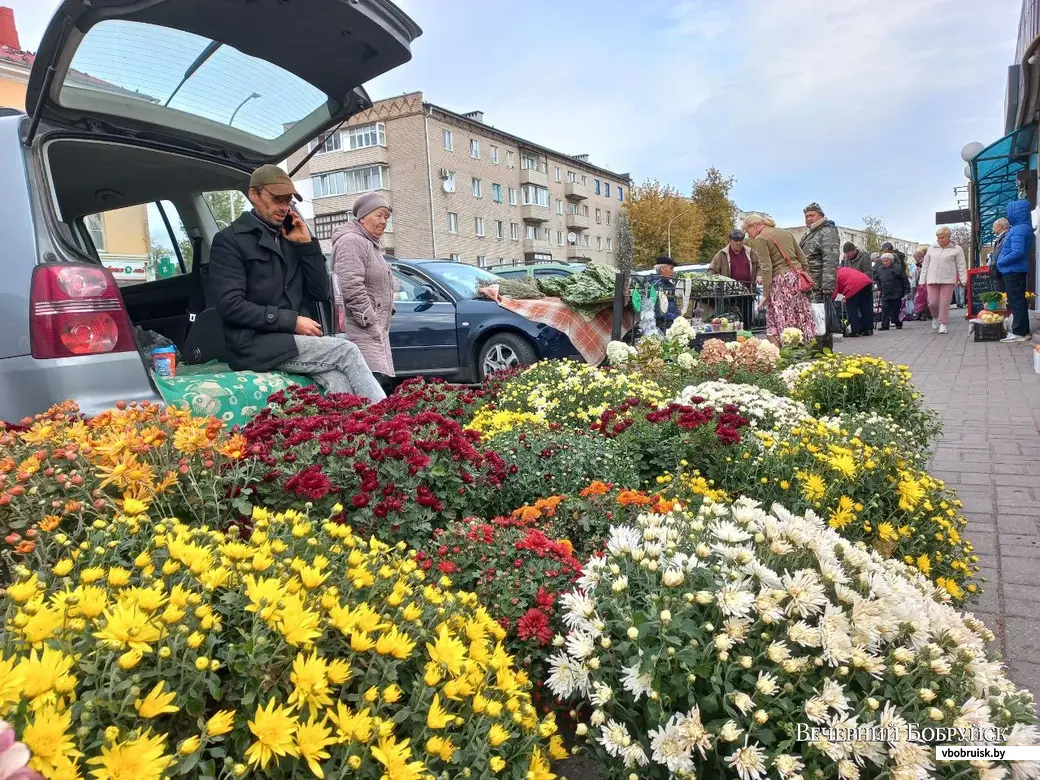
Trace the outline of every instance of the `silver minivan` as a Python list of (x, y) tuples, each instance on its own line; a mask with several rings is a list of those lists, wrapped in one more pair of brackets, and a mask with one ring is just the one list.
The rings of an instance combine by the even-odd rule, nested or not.
[(0, 246), (0, 420), (17, 421), (71, 397), (89, 415), (123, 400), (158, 399), (135, 332), (154, 332), (182, 347), (211, 303), (206, 300), (204, 280), (211, 241), (228, 220), (227, 209), (248, 208), (243, 197), (250, 171), (261, 164), (282, 162), (299, 148), (372, 104), (361, 84), (411, 59), (410, 43), (422, 33), (415, 23), (387, 0), (78, 0), (63, 0), (44, 36), (27, 86), (27, 113), (0, 108), (0, 212), (4, 221)]

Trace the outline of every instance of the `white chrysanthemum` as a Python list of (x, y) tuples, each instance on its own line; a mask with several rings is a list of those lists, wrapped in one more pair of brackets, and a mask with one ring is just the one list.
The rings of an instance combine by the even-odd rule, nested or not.
[(790, 398), (776, 395), (767, 390), (754, 386), (737, 384), (720, 381), (713, 381), (691, 386), (684, 389), (674, 401), (679, 404), (702, 408), (708, 405), (718, 409), (730, 404), (736, 406), (742, 415), (750, 419), (752, 427), (771, 429), (782, 429), (792, 427), (802, 420), (811, 416), (808, 409), (801, 403)]
[(696, 704), (688, 714), (677, 714), (673, 716), (674, 724), (684, 744), (691, 752), (695, 750), (699, 752), (702, 758), (706, 757), (706, 751), (711, 748), (711, 739), (701, 720), (699, 708)]
[(765, 752), (756, 745), (750, 745), (746, 744), (726, 759), (726, 763), (736, 771), (741, 780), (759, 780), (766, 775)]
[(932, 777), (934, 766), (931, 757), (935, 752), (927, 745), (903, 741), (889, 747), (889, 756), (896, 764), (892, 774), (892, 778), (913, 778), (917, 780), (927, 780)]
[(773, 765), (782, 780), (786, 780), (801, 772), (804, 768), (804, 764), (801, 759), (789, 754), (779, 754), (773, 757)]
[(740, 581), (735, 583), (728, 583), (721, 588), (716, 595), (716, 601), (723, 615), (743, 617), (751, 613), (755, 603), (755, 595), (749, 590), (747, 582)]
[(718, 733), (718, 738), (724, 742), (736, 742), (745, 731), (732, 720), (727, 720)]
[(592, 685), (592, 691), (590, 695), (590, 700), (593, 705), (597, 707), (605, 707), (607, 703), (611, 701), (614, 696), (612, 688), (604, 683), (596, 681)]
[(650, 731), (649, 735), (653, 761), (664, 766), (672, 773), (688, 773), (694, 771), (694, 764), (692, 758), (692, 750), (688, 747), (687, 742), (675, 727), (671, 721), (663, 726)]
[(619, 341), (611, 341), (608, 345), (606, 351), (606, 356), (611, 366), (621, 366), (627, 363), (636, 354), (636, 350), (629, 345)]
[(623, 668), (624, 674), (621, 679), (621, 686), (632, 695), (637, 702), (652, 691), (652, 679), (650, 673), (640, 674), (640, 664), (638, 663)]
[[(1013, 726), (1008, 736), (1007, 745), (1014, 746), (1035, 746), (1040, 744), (1040, 730), (1037, 726), (1018, 723)], [(1012, 780), (1027, 780), (1027, 778), (1037, 778), (1040, 774), (1040, 761), (1016, 761), (1011, 763)]]
[(697, 359), (691, 352), (684, 352), (677, 357), (676, 361), (680, 368), (689, 371), (694, 369), (697, 364)]
[(649, 764), (649, 759), (642, 745), (637, 742), (632, 742), (623, 752), (621, 757), (626, 768), (633, 768), (637, 766), (644, 767)]
[(621, 557), (630, 556), (636, 549), (641, 549), (642, 541), (642, 534), (636, 529), (630, 526), (611, 526), (606, 547), (608, 554), (613, 557)]
[(743, 692), (737, 692), (732, 695), (732, 699), (734, 706), (738, 709), (745, 715), (754, 710), (756, 706), (753, 699), (750, 696)]
[(819, 614), (828, 602), (828, 597), (817, 573), (807, 569), (801, 569), (793, 575), (787, 574), (783, 575), (784, 586), (789, 597), (786, 606), (787, 613), (794, 616), (807, 617)]
[(587, 694), (589, 687), (589, 670), (583, 665), (576, 662), (563, 652), (557, 652), (549, 657), (550, 672), (547, 683), (555, 695), (561, 698), (566, 698), (576, 693)]
[(733, 522), (727, 521), (721, 521), (714, 524), (709, 528), (709, 532), (721, 541), (730, 544), (738, 544), (752, 539), (752, 534)]
[(593, 637), (588, 633), (581, 631), (571, 631), (566, 638), (566, 644), (567, 650), (570, 656), (575, 659), (581, 661), (585, 660), (595, 652), (595, 643)]
[(597, 740), (611, 756), (619, 758), (632, 743), (632, 739), (626, 726), (610, 718), (601, 729)]
[(805, 702), (804, 709), (807, 717), (814, 723), (821, 724), (825, 722), (828, 718), (828, 708), (826, 703), (819, 696), (813, 696)]
[(848, 699), (841, 684), (832, 679), (826, 679), (823, 684), (819, 692), (821, 700), (830, 708), (843, 713), (848, 710), (849, 704)]
[(595, 615), (595, 605), (591, 598), (583, 592), (575, 590), (565, 594), (560, 598), (560, 603), (564, 621), (571, 630), (589, 630), (591, 626), (590, 618)]
[(756, 684), (756, 689), (759, 693), (768, 697), (775, 696), (779, 690), (778, 680), (776, 676), (768, 672), (760, 671), (758, 677)]

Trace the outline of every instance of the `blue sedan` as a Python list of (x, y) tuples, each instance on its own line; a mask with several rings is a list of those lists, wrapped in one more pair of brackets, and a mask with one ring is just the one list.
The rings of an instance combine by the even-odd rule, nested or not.
[(391, 320), (390, 339), (395, 371), (399, 377), (422, 375), (444, 377), (460, 382), (478, 382), (494, 371), (531, 364), (543, 358), (581, 358), (567, 336), (552, 327), (529, 320), (477, 295), (477, 288), (503, 281), (500, 277), (474, 266), (447, 260), (404, 260), (388, 256), (394, 275), (396, 311)]

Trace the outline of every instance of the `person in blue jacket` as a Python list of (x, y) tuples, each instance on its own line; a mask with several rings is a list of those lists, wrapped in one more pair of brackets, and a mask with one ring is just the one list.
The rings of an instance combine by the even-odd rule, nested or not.
[(1009, 307), (1013, 317), (1012, 332), (1001, 341), (1005, 343), (1031, 342), (1028, 309), (1026, 299), (1026, 282), (1030, 264), (1030, 251), (1034, 242), (1034, 234), (1031, 218), (1032, 208), (1027, 200), (1017, 200), (1008, 203), (1006, 214), (1011, 226), (1002, 243), (997, 261), (997, 268), (1003, 279)]

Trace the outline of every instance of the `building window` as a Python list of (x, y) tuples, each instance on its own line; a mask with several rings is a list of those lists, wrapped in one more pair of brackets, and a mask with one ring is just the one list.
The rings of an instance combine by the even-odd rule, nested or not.
[[(567, 213), (570, 215), (578, 214), (576, 205), (572, 203), (568, 203), (567, 208)], [(562, 213), (559, 208), (558, 206), (558, 213)], [(561, 202), (557, 201), (559, 205), (559, 203)]]
[(581, 207), (581, 215), (587, 217), (589, 216), (589, 209), (588, 205), (583, 204)]
[(587, 186), (587, 176), (583, 174), (581, 177), (581, 183), (583, 186)]
[(529, 224), (526, 228), (526, 235), (528, 239), (533, 240), (538, 240), (538, 231), (537, 227)]
[(506, 154), (507, 164), (508, 168), (515, 168), (515, 163), (514, 152), (507, 150)]
[(492, 145), (490, 148), (490, 161), (494, 164), (499, 164), (499, 147)]
[(537, 205), (549, 208), (551, 202), (548, 188), (532, 185), (523, 185), (521, 189), (522, 191), (522, 205)]
[(609, 198), (611, 195), (610, 183), (608, 182), (604, 182), (604, 193), (605, 197)]
[(555, 166), (555, 181), (558, 183), (562, 181), (561, 176), (561, 168), (557, 166), (556, 168)]
[(510, 234), (512, 240), (519, 240), (520, 233), (519, 232), (519, 224), (511, 221), (510, 226)]
[(350, 221), (350, 212), (345, 211), (331, 214), (321, 215), (315, 215), (314, 224), (315, 229), (314, 234), (317, 239), (322, 240), (330, 240), (335, 230)]
[(602, 251), (603, 245), (602, 247), (603, 241), (603, 240), (602, 236), (597, 236), (597, 250), (598, 250)]
[(443, 132), (443, 145), (445, 150), (449, 151), (453, 151), (453, 131), (449, 129), (445, 129)]
[(564, 235), (563, 231), (557, 231), (557, 243), (560, 247), (564, 245)]
[(595, 213), (595, 222), (599, 225), (602, 221), (602, 212), (600, 208), (596, 208)]
[(472, 193), (474, 197), (478, 198), (482, 198), (482, 184), (481, 179), (477, 178), (472, 178), (471, 184), (472, 186)]
[(606, 210), (606, 223), (607, 225), (611, 225), (611, 221), (612, 219), (610, 210)]
[(587, 233), (582, 236), (583, 244), (586, 248), (590, 246), (590, 238), (588, 234)]
[(444, 180), (444, 190), (448, 193), (454, 193), (456, 189), (455, 172), (449, 171)]
[(573, 171), (568, 171), (568, 183), (575, 183), (577, 180), (577, 174)]
[(536, 170), (545, 173), (546, 171), (546, 165), (544, 161), (540, 160), (536, 157), (528, 154), (523, 154), (521, 158), (521, 165), (522, 169), (531, 170)]
[(485, 237), (484, 218), (480, 217), (475, 217), (474, 226), (475, 224), (475, 235), (479, 237)]
[(552, 230), (548, 228), (544, 230), (544, 239), (547, 243), (551, 243), (552, 239)]
[(315, 198), (343, 195), (357, 194), (380, 189), (388, 189), (388, 167), (376, 165), (312, 176), (313, 193)]
[(563, 215), (563, 201), (557, 198), (556, 203), (556, 211), (557, 215)]
[(612, 238), (608, 237), (607, 236), (606, 243), (606, 248), (607, 252), (612, 252)]
[(311, 143), (310, 148), (313, 149), (317, 146), (321, 146), (319, 150), (316, 154), (320, 154), (340, 150), (342, 141), (340, 132), (334, 132), (325, 139), (324, 143), (321, 143), (321, 139), (317, 139)]
[(623, 202), (624, 200), (624, 194), (622, 186), (618, 186), (617, 189), (618, 201)]
[(518, 204), (518, 200), (517, 189), (510, 187), (508, 191), (509, 201), (509, 206), (515, 206)]
[(594, 179), (594, 190), (596, 195), (601, 195), (601, 181), (598, 179)]
[(449, 260), (457, 262), (461, 260), (460, 255), (455, 253), (451, 253), (449, 256)]
[(84, 218), (84, 222), (89, 232), (93, 244), (96, 251), (101, 252), (106, 251), (106, 245), (103, 220), (101, 214), (90, 214)]
[(471, 145), (470, 143), (471, 153), (471, 157), (474, 159), (479, 159), (480, 155), (480, 145), (479, 141), (475, 139), (471, 139)]
[(487, 260), (486, 256), (478, 255), (476, 259), (478, 267), (483, 268), (487, 266)]
[(503, 203), (502, 189), (502, 185), (497, 183), (492, 183), (492, 193), (493, 201), (497, 203)]
[(448, 212), (448, 232), (452, 234), (458, 234), (458, 213)]
[(386, 146), (385, 133), (385, 123), (372, 123), (348, 128), (347, 133), (349, 141), (349, 148), (353, 150), (377, 146)]
[(504, 224), (502, 220), (496, 220), (496, 238), (500, 240), (504, 238)]

